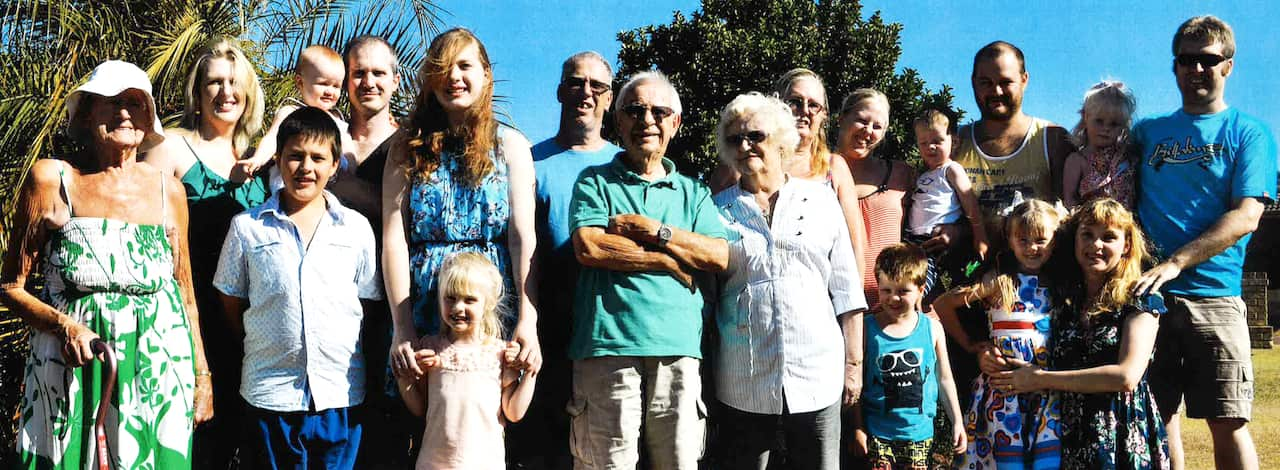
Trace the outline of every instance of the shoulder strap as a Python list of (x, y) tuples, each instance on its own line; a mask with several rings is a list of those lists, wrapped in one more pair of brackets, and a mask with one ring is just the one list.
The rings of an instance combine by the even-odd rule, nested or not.
[(64, 160), (59, 166), (60, 188), (60, 192), (67, 205), (70, 217), (74, 217), (74, 211), (71, 200), (69, 186), (65, 172), (66, 164)]
[(877, 193), (886, 191), (891, 180), (894, 166), (890, 160), (882, 158), (882, 161), (886, 164), (886, 169), (885, 174), (877, 189)]
[(183, 134), (182, 139), (189, 151), (195, 159), (197, 163), (203, 165), (203, 161), (190, 143), (188, 137)]
[(160, 193), (161, 205), (161, 216), (162, 214), (161, 227), (165, 226), (167, 222), (167, 192), (166, 185), (167, 176), (162, 171), (160, 175), (161, 179), (161, 189)]

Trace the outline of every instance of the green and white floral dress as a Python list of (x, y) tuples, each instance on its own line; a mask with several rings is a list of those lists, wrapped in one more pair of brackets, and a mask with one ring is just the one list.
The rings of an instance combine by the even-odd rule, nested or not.
[[(194, 364), (192, 336), (174, 272), (173, 252), (163, 225), (143, 225), (102, 218), (76, 217), (73, 210), (70, 222), (52, 234), (43, 252), (42, 269), (46, 284), (43, 300), (87, 326), (113, 347), (118, 363), (117, 386), (105, 425), (112, 468), (169, 469), (190, 468), (194, 383)], [(101, 360), (79, 368), (66, 368), (61, 352), (64, 343), (52, 333), (33, 331), (26, 371), (19, 444), (21, 469), (96, 469), (95, 440), (93, 436), (94, 415), (103, 388)]]

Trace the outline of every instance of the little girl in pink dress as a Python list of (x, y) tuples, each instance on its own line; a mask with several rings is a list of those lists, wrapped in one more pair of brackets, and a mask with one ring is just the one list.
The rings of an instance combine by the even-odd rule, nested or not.
[(518, 343), (502, 341), (502, 324), (498, 313), (503, 285), (501, 274), (489, 260), (479, 253), (463, 252), (450, 256), (440, 268), (438, 276), (441, 333), (420, 339), (414, 355), (418, 366), (426, 373), (419, 379), (397, 377), (401, 395), (410, 412), (425, 417), (426, 428), (416, 466), (416, 470), (458, 469), (501, 470), (506, 468), (503, 429), (506, 423), (522, 420), (531, 400), (536, 374), (507, 366), (519, 352)]
[(1127, 152), (1129, 141), (1129, 131), (1136, 106), (1136, 100), (1130, 90), (1121, 82), (1107, 80), (1094, 85), (1085, 93), (1080, 122), (1073, 128), (1073, 135), (1080, 149), (1069, 156), (1064, 166), (1064, 204), (1070, 208), (1092, 199), (1107, 197), (1117, 200), (1128, 209), (1132, 210), (1134, 206), (1134, 185), (1135, 165)]

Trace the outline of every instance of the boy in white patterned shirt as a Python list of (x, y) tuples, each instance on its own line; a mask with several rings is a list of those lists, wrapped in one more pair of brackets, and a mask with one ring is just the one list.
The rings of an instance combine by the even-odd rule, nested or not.
[(350, 409), (364, 401), (364, 363), (359, 340), (364, 311), (361, 301), (381, 298), (381, 284), (377, 277), (373, 232), (364, 216), (341, 205), (324, 187), (338, 168), (340, 132), (327, 111), (305, 106), (291, 113), (279, 126), (277, 163), (285, 186), (263, 204), (233, 217), (213, 283), (220, 290), (230, 323), (244, 333), (244, 355), (240, 393), (249, 406), (246, 420), (252, 430), (243, 435), (244, 458), (258, 467), (291, 468), (319, 463), (325, 468), (353, 469), (362, 429)]

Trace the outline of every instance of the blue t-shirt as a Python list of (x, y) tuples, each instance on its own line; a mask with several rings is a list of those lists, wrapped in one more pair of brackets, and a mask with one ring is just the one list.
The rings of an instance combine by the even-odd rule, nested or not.
[(938, 405), (938, 378), (936, 372), (937, 356), (934, 348), (932, 324), (930, 318), (916, 312), (917, 325), (908, 336), (899, 338), (888, 335), (880, 327), (874, 315), (864, 315), (865, 356), (869, 360), (863, 365), (864, 387), (862, 396), (864, 421), (869, 435), (888, 440), (922, 441), (933, 437), (933, 423)]
[[(1142, 226), (1155, 245), (1158, 256), (1164, 258), (1202, 234), (1245, 197), (1274, 200), (1277, 180), (1277, 152), (1274, 138), (1262, 122), (1232, 108), (1214, 114), (1192, 115), (1180, 110), (1144, 119), (1135, 124), (1134, 137), (1140, 146), (1138, 212)], [(1247, 235), (1221, 253), (1200, 264), (1183, 271), (1180, 276), (1166, 285), (1169, 293), (1209, 297), (1236, 296), (1241, 294), (1240, 284), (1245, 252), (1250, 236)]]
[(569, 224), (569, 207), (574, 187), (580, 173), (588, 167), (609, 163), (622, 149), (608, 141), (601, 149), (593, 151), (580, 151), (563, 148), (551, 138), (534, 145), (531, 149), (535, 169), (536, 185), (536, 203), (538, 216), (535, 220), (539, 245), (546, 245), (556, 260), (572, 260), (574, 256), (570, 241), (571, 235)]

